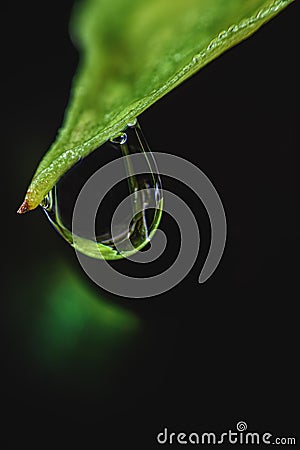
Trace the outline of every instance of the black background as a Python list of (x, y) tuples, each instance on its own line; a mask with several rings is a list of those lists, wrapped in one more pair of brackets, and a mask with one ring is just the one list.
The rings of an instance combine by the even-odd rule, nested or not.
[[(170, 291), (155, 298), (136, 301), (115, 297), (102, 291), (90, 281), (80, 269), (73, 250), (53, 231), (40, 210), (21, 217), (15, 214), (38, 161), (52, 141), (61, 122), (78, 56), (68, 36), (68, 21), (73, 1), (27, 2), (4, 7), (2, 19), (5, 29), (2, 39), (2, 149), (2, 269), (4, 293), (1, 299), (2, 368), (0, 441), (3, 449), (50, 448), (157, 448), (156, 435), (165, 427), (175, 432), (210, 431), (218, 432), (234, 429), (238, 420), (245, 420), (252, 431), (267, 431), (276, 436), (296, 436), (297, 325), (298, 267), (296, 244), (299, 238), (298, 215), (298, 117), (299, 97), (298, 32), (299, 4), (293, 4), (249, 39), (223, 55), (148, 110), (139, 118), (151, 149), (177, 154), (195, 163), (210, 177), (222, 199), (228, 220), (228, 238), (225, 252), (217, 272), (203, 285), (197, 285), (197, 279), (209, 244), (209, 228), (206, 215), (198, 201), (183, 190), (183, 198), (190, 201), (203, 235), (203, 245), (198, 262), (183, 282)], [(43, 307), (44, 294), (55, 280), (54, 274), (58, 260), (69, 266), (87, 289), (135, 315), (142, 325), (139, 337), (114, 356), (115, 361), (107, 376), (100, 363), (92, 365), (97, 353), (91, 335), (73, 362), (66, 356), (62, 371), (40, 365), (39, 357), (30, 352), (33, 336), (32, 327)], [(168, 229), (168, 219), (161, 225)], [(81, 357), (90, 350), (90, 357)], [(58, 342), (59, 350), (66, 344)]]

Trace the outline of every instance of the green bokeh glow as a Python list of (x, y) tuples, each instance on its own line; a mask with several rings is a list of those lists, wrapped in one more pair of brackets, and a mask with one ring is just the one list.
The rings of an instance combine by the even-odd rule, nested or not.
[(118, 359), (118, 355), (123, 354), (125, 349), (139, 330), (139, 320), (134, 314), (104, 298), (103, 294), (95, 291), (82, 279), (72, 272), (70, 268), (59, 267), (54, 277), (54, 282), (47, 286), (41, 299), (43, 304), (34, 324), (34, 329), (32, 345), (39, 363), (54, 370), (61, 368), (68, 370), (77, 367), (91, 367), (95, 369), (110, 366), (114, 366)]

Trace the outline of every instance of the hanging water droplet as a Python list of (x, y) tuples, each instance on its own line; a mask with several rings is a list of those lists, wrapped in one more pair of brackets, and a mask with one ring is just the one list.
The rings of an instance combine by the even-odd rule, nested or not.
[[(76, 241), (76, 249), (92, 257), (104, 259), (118, 259), (132, 253), (132, 246), (138, 251), (148, 244), (159, 224), (162, 211), (162, 198), (160, 177), (157, 173), (156, 164), (153, 156), (149, 149), (136, 118), (131, 121), (123, 131), (82, 160), (63, 176), (52, 190), (46, 196), (41, 204), (48, 218), (57, 231), (73, 246)], [(85, 183), (99, 168), (121, 156), (125, 156), (140, 153), (144, 155), (147, 169), (147, 173), (135, 175), (131, 162), (124, 157), (124, 179), (114, 186), (105, 196), (98, 209), (95, 226), (95, 231), (97, 246), (100, 251), (95, 252), (95, 242), (83, 225), (73, 240), (72, 229), (72, 220), (74, 207), (78, 196)], [(111, 230), (112, 217), (116, 209), (123, 200), (132, 194), (131, 208), (118, 223), (113, 236)], [(156, 205), (149, 210), (148, 205)]]
[(44, 198), (41, 203), (40, 206), (45, 210), (51, 210), (52, 204), (52, 191), (50, 191)]
[(138, 124), (137, 119), (138, 118), (133, 118), (135, 119), (131, 119), (128, 123), (128, 125), (127, 123), (128, 127), (134, 127)]
[(125, 133), (120, 133), (120, 134), (116, 136), (110, 140), (113, 144), (117, 144), (121, 145), (126, 143), (127, 139), (127, 134)]

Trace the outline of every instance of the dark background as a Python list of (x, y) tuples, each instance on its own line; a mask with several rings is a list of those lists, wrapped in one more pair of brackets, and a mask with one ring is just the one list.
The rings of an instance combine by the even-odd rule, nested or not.
[[(204, 285), (198, 285), (197, 280), (209, 243), (209, 224), (201, 204), (182, 187), (182, 195), (196, 213), (204, 243), (197, 263), (185, 280), (170, 291), (152, 299), (132, 300), (112, 296), (94, 285), (81, 270), (72, 249), (54, 232), (40, 210), (20, 217), (16, 212), (37, 163), (54, 138), (61, 123), (78, 57), (68, 35), (68, 23), (72, 1), (38, 3), (26, 2), (4, 7), (2, 18), (5, 31), (2, 41), (2, 160), (2, 231), (1, 360), (1, 410), (0, 441), (3, 449), (42, 448), (157, 448), (156, 435), (166, 427), (171, 431), (197, 432), (234, 430), (239, 419), (247, 422), (249, 431), (271, 432), (274, 436), (296, 436), (297, 325), (298, 267), (296, 244), (299, 237), (298, 214), (298, 122), (299, 95), (298, 32), (299, 4), (293, 4), (249, 39), (223, 55), (152, 107), (139, 118), (151, 149), (177, 154), (195, 163), (210, 177), (222, 199), (228, 220), (228, 238), (225, 252), (217, 271)], [(167, 216), (161, 226), (168, 231)]]

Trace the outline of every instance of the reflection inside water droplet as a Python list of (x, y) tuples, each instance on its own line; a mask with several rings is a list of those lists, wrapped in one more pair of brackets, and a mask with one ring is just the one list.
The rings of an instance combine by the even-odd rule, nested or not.
[[(41, 204), (48, 218), (57, 231), (72, 245), (76, 244), (76, 248), (83, 253), (96, 258), (105, 259), (119, 259), (132, 253), (132, 245), (136, 251), (140, 250), (148, 244), (159, 224), (162, 211), (162, 200), (161, 183), (153, 156), (149, 149), (137, 120), (133, 120), (123, 131), (77, 164), (64, 175), (44, 199)], [(141, 153), (145, 156), (145, 160), (148, 173), (138, 175), (134, 175), (130, 162), (124, 159), (124, 174), (126, 178), (115, 185), (105, 196), (99, 207), (96, 218), (95, 231), (97, 246), (96, 252), (93, 237), (88, 234), (83, 224), (74, 241), (72, 233), (72, 219), (74, 207), (78, 196), (82, 188), (89, 178), (101, 167), (119, 157), (137, 153)], [(111, 225), (113, 215), (120, 203), (131, 194), (134, 195), (130, 210), (118, 222), (112, 238)], [(147, 205), (156, 205), (150, 210)]]

